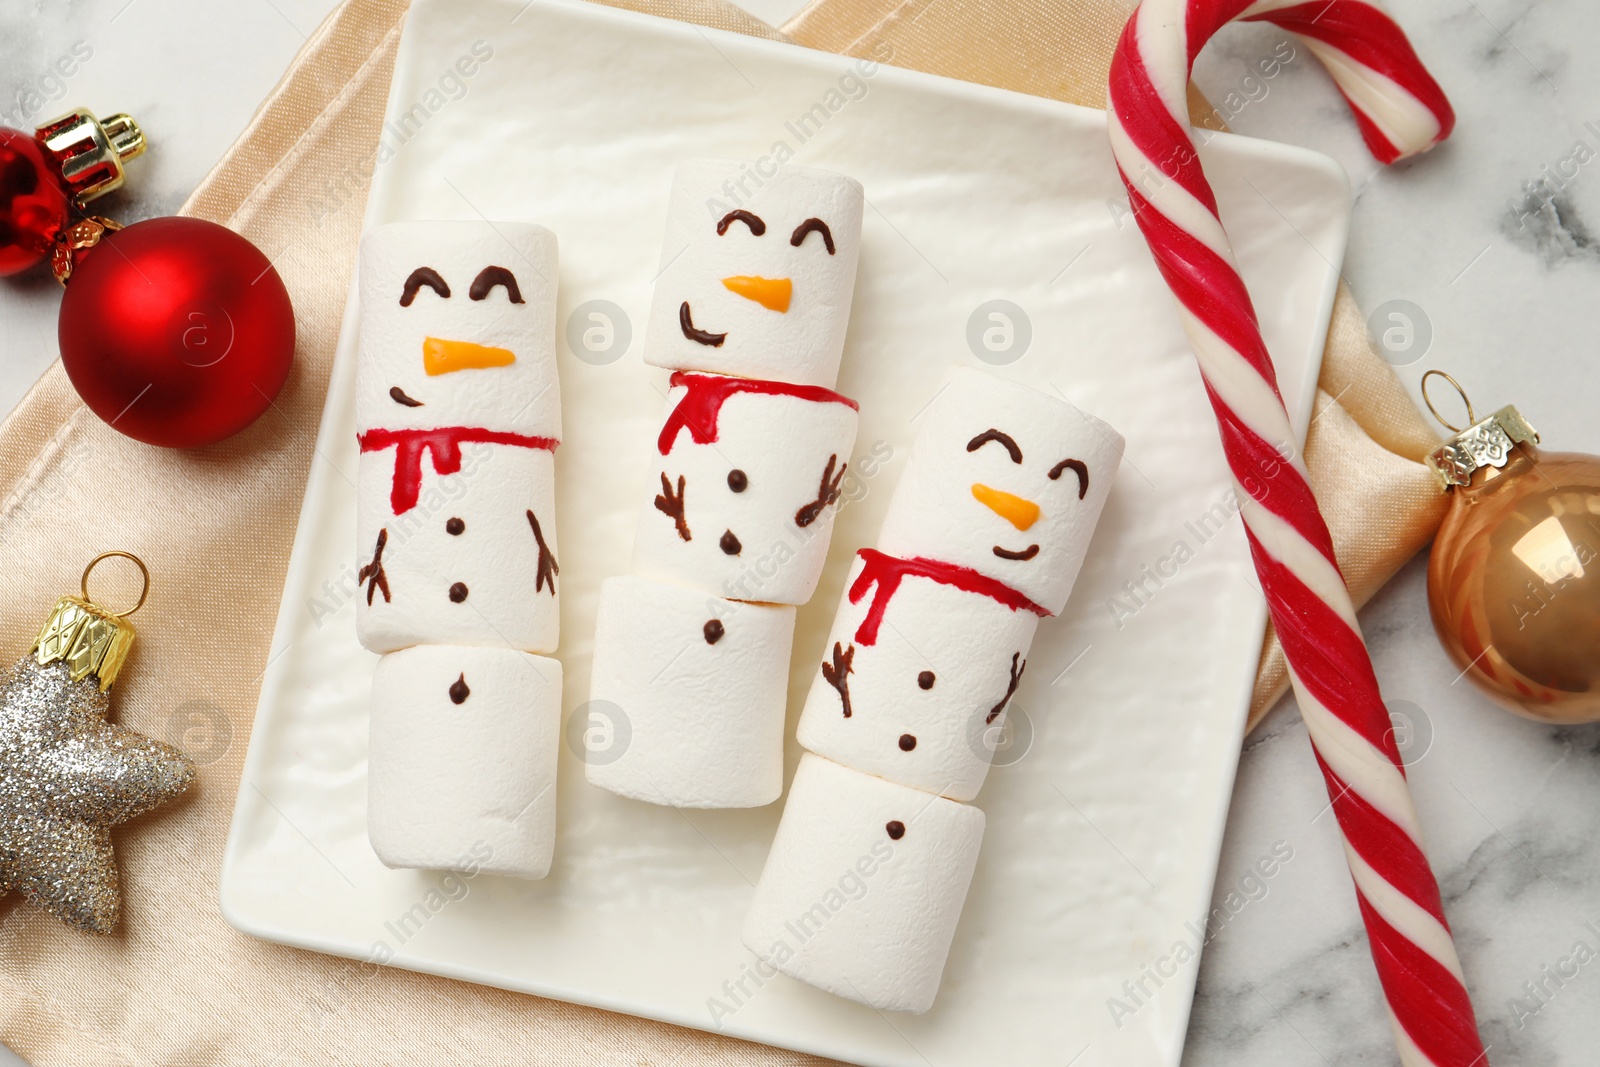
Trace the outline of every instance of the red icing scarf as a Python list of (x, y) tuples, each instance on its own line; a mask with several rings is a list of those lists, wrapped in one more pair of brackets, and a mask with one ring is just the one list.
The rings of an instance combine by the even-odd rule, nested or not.
[(555, 438), (523, 435), (470, 427), (441, 427), (443, 428), (399, 430), (373, 429), (357, 435), (360, 451), (364, 453), (396, 447), (395, 466), (391, 494), (391, 507), (395, 515), (403, 514), (418, 503), (422, 480), (422, 460), (424, 451), (431, 451), (434, 470), (442, 476), (457, 473), (462, 467), (461, 444), (478, 442), (508, 445), (554, 451), (560, 442)]
[(869, 548), (858, 551), (865, 566), (847, 593), (851, 604), (859, 603), (870, 588), (877, 587), (866, 614), (853, 639), (858, 646), (875, 645), (888, 604), (906, 576), (925, 578), (971, 593), (986, 596), (1014, 611), (1026, 609), (1042, 617), (1048, 617), (1050, 613), (1014, 589), (969, 567), (918, 557), (903, 560)]
[(706, 444), (718, 441), (718, 417), (723, 404), (733, 395), (740, 393), (787, 396), (818, 403), (840, 403), (859, 411), (856, 401), (822, 387), (717, 375), (707, 375), (677, 371), (670, 378), (671, 387), (684, 387), (687, 391), (667, 417), (658, 439), (658, 451), (663, 456), (669, 454), (681, 430), (688, 428), (693, 443)]

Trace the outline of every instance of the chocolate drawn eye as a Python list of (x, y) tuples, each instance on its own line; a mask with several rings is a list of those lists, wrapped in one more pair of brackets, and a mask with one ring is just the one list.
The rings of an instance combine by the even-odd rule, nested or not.
[(727, 483), (730, 490), (735, 493), (743, 493), (748, 487), (748, 477), (745, 472), (740, 469), (732, 469), (727, 476)]
[(449, 287), (442, 277), (432, 267), (422, 266), (412, 271), (405, 281), (399, 304), (403, 307), (410, 307), (421, 287), (426, 286), (432, 289), (442, 298), (448, 298), (452, 295)]
[[(1021, 449), (1010, 435), (996, 429), (991, 428), (977, 435), (968, 442), (966, 449), (969, 453), (976, 451), (984, 445), (991, 442), (1000, 444), (1005, 448), (1013, 462), (1020, 465), (1023, 461)], [(1053, 473), (1051, 477), (1057, 477), (1058, 473)]]
[(919, 673), (917, 680), (919, 688), (923, 690), (931, 690), (935, 684), (936, 678), (934, 672), (929, 670), (925, 670)]
[(800, 247), (808, 235), (814, 232), (821, 234), (827, 251), (830, 256), (836, 253), (834, 240), (828, 226), (824, 221), (813, 217), (805, 220), (796, 228), (791, 237), (790, 244), (795, 247)]
[(524, 303), (517, 281), (511, 271), (504, 267), (492, 265), (484, 268), (475, 278), (469, 290), (469, 298), (474, 301), (484, 300), (496, 286), (504, 287), (510, 303), (517, 304)]
[(719, 236), (724, 235), (733, 222), (744, 222), (752, 235), (760, 237), (766, 232), (766, 224), (759, 217), (748, 211), (741, 209), (735, 209), (724, 216), (717, 224), (716, 231)]
[(1084, 498), (1088, 487), (1089, 475), (1086, 464), (1080, 460), (1069, 458), (1061, 461), (1052, 468), (1048, 475), (1051, 480), (1058, 480), (1065, 471), (1070, 469), (1076, 474), (1079, 482), (1078, 496), (1080, 500)]
[(884, 826), (889, 837), (894, 840), (898, 840), (904, 836), (906, 829), (904, 823), (898, 820), (891, 820)]

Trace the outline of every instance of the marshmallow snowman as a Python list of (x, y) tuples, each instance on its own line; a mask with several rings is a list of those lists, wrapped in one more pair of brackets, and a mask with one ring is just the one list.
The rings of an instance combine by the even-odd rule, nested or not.
[(986, 820), (980, 809), (849, 769), (808, 752), (801, 760), (741, 934), (747, 948), (782, 972), (831, 993), (887, 1011), (925, 1012), (932, 1006), (975, 868)]
[(680, 372), (673, 375), (666, 417), (653, 449), (650, 482), (655, 506), (641, 512), (634, 548), (635, 573), (683, 583), (736, 599), (796, 605), (809, 601), (823, 568), (846, 467), (856, 434), (858, 418), (855, 402), (820, 387)]
[(695, 159), (679, 164), (672, 187), (661, 266), (644, 340), (644, 359), (649, 365), (829, 387), (835, 383), (842, 353), (856, 275), (864, 200), (862, 186), (851, 177), (787, 164), (770, 176), (738, 161)]
[(411, 222), (378, 227), (363, 239), (360, 257), (361, 330), (357, 375), (357, 423), (361, 452), (357, 482), (357, 533), (363, 586), (357, 609), (358, 636), (366, 647), (381, 654), (422, 642), (496, 646), (539, 652), (556, 648), (559, 620), (553, 454), (561, 432), (554, 338), (557, 267), (555, 236), (543, 227), (523, 223)]
[(589, 782), (623, 796), (676, 807), (733, 808), (761, 806), (775, 801), (782, 792), (785, 707), (795, 607), (736, 602), (678, 585), (622, 575), (601, 584), (590, 701), (604, 701), (614, 722), (626, 722), (626, 737), (602, 757), (590, 752), (586, 775)]
[(929, 558), (969, 568), (1017, 591), (1053, 616), (1064, 608), (1110, 488), (1125, 442), (1113, 428), (1062, 400), (986, 372), (959, 367), (930, 404), (880, 531), (877, 547), (892, 556)]
[(544, 878), (550, 869), (556, 832), (556, 787), (563, 668), (557, 660), (507, 649), (421, 645), (381, 657), (374, 677), (369, 745), (368, 833), (379, 859), (391, 868), (459, 868), (472, 856), (482, 871), (529, 879)]
[(374, 680), (368, 768), (368, 834), (378, 858), (393, 868), (478, 868), (524, 878), (543, 878), (550, 868), (555, 832), (555, 791), (562, 675), (559, 662), (529, 653), (554, 651), (559, 629), (554, 478), (561, 423), (554, 340), (557, 269), (555, 236), (539, 225), (484, 222), (405, 222), (376, 228), (362, 240), (359, 264), (360, 337), (357, 371), (357, 538), (362, 560), (356, 631), (364, 647), (381, 654)]
[(856, 269), (863, 199), (860, 184), (841, 175), (791, 166), (761, 177), (745, 164), (695, 159), (678, 167), (668, 214), (668, 232), (645, 344), (645, 362), (672, 369), (666, 415), (650, 447), (649, 486), (636, 533), (632, 577), (612, 579), (601, 588), (590, 699), (609, 703), (632, 727), (626, 748), (587, 753), (587, 781), (624, 797), (683, 807), (727, 808), (766, 805), (781, 795), (784, 709), (796, 606), (809, 600), (821, 575), (859, 421), (855, 402), (832, 391), (844, 339)]
[[(932, 1005), (975, 861), (983, 815), (960, 802), (975, 798), (986, 777), (996, 737), (1024, 675), (1037, 621), (1064, 608), (1119, 464), (1123, 441), (1114, 430), (1064, 401), (985, 373), (960, 368), (929, 405), (875, 548), (859, 552), (797, 729), (804, 756), (744, 929), (746, 945), (792, 977), (882, 1010), (924, 1011)], [(930, 852), (914, 854), (923, 885), (905, 889), (895, 878), (820, 914), (827, 927), (787, 953), (774, 952), (771, 941), (794, 928), (790, 916), (825, 892), (830, 873), (875, 832), (874, 821), (909, 797), (922, 797), (932, 818), (913, 828)]]

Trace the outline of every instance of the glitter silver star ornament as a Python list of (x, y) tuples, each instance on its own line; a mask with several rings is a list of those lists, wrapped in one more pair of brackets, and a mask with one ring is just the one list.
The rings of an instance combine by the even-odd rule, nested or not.
[(194, 765), (176, 748), (108, 722), (110, 687), (127, 656), (136, 632), (123, 616), (138, 608), (116, 614), (88, 600), (86, 569), (82, 596), (59, 599), (30, 651), (0, 675), (0, 895), (12, 890), (80, 930), (107, 934), (118, 926), (121, 897), (110, 828), (181, 795), (193, 781)]

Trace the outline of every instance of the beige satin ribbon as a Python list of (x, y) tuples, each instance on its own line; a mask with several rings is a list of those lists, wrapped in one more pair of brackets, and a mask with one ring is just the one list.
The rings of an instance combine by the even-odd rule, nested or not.
[[(271, 255), (295, 302), (299, 334), (294, 374), (267, 416), (232, 440), (192, 454), (154, 449), (124, 439), (85, 411), (57, 363), (0, 427), (0, 567), (11, 609), (0, 622), (0, 648), (22, 653), (55, 597), (74, 587), (83, 563), (104, 548), (132, 549), (149, 563), (156, 585), (140, 619), (140, 643), (113, 696), (124, 725), (181, 743), (203, 758), (196, 789), (180, 804), (145, 817), (118, 835), (119, 859), (129, 888), (122, 932), (110, 939), (88, 939), (10, 896), (0, 900), (0, 1038), (38, 1066), (97, 1064), (544, 1062), (579, 1064), (819, 1064), (821, 1060), (587, 1008), (257, 942), (226, 927), (217, 909), (217, 875), (334, 350), (404, 7), (400, 0), (347, 0), (313, 35), (247, 129), (182, 210), (232, 226)], [(1340, 288), (1307, 458), (1356, 599), (1363, 602), (1432, 535), (1445, 501), (1416, 461), (1433, 439), (1388, 368), (1366, 343), (1361, 315)], [(1112, 44), (1130, 8), (1110, 1), (820, 0), (784, 28), (799, 43), (854, 54), (888, 41), (896, 64), (1100, 107)], [(777, 40), (785, 36), (721, 0), (626, 0), (618, 5)], [(1283, 691), (1282, 657), (1268, 638), (1253, 718)], [(1218, 117), (1194, 94), (1196, 118), (1218, 126)]]

